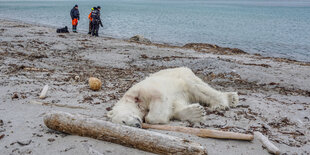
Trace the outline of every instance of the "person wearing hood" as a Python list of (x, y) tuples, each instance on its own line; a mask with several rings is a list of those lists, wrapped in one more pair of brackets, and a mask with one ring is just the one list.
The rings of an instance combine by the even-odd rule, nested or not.
[(80, 18), (79, 10), (78, 9), (78, 5), (75, 5), (71, 10), (70, 14), (72, 21), (72, 30), (74, 33), (78, 33), (77, 32), (76, 28), (77, 30), (78, 21)]
[(93, 25), (92, 26), (92, 22), (93, 18), (91, 17), (93, 12), (98, 8), (94, 7), (90, 9), (92, 10), (91, 11), (88, 17), (89, 21), (89, 30), (88, 34), (91, 34)]
[(98, 36), (99, 30), (99, 24), (102, 28), (103, 27), (100, 17), (100, 12), (101, 8), (99, 5), (92, 13), (91, 15), (92, 19), (92, 36)]

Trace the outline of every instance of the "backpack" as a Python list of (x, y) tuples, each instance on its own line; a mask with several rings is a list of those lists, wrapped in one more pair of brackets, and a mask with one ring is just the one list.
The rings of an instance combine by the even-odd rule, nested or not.
[(92, 19), (96, 21), (100, 20), (100, 12), (98, 10), (94, 10), (93, 12), (92, 10), (91, 17)]
[(66, 26), (62, 28), (59, 28), (55, 31), (58, 33), (69, 33), (68, 28), (67, 26)]

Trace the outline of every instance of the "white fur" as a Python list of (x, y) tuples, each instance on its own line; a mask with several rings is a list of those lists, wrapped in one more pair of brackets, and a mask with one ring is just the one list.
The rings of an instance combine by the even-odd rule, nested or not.
[(167, 124), (172, 118), (184, 121), (198, 122), (202, 120), (205, 114), (205, 109), (200, 105), (208, 105), (213, 109), (221, 109), (228, 108), (231, 106), (235, 106), (238, 102), (238, 96), (236, 92), (221, 92), (214, 89), (200, 79), (188, 68), (181, 67), (181, 68), (168, 69), (160, 71), (151, 75), (144, 80), (138, 83), (128, 90), (118, 103), (113, 108), (113, 110), (108, 113), (108, 117), (111, 118), (112, 122), (133, 126), (140, 127), (143, 117), (147, 123), (154, 124)]

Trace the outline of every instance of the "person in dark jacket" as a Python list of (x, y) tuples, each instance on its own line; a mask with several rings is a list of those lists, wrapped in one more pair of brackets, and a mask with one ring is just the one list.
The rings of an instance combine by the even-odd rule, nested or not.
[(92, 30), (92, 36), (100, 36), (98, 35), (99, 31), (99, 26), (100, 24), (102, 28), (103, 27), (100, 17), (100, 13), (101, 7), (99, 6), (93, 11), (91, 16), (93, 20), (92, 21), (92, 27), (93, 25)]
[(75, 5), (71, 10), (70, 14), (72, 21), (72, 31), (76, 33), (77, 33), (76, 28), (77, 30), (78, 21), (80, 18), (79, 10), (78, 9), (78, 5)]

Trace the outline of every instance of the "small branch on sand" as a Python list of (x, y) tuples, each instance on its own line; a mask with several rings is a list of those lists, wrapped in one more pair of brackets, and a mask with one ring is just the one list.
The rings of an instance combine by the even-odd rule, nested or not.
[(28, 103), (33, 104), (48, 106), (53, 106), (62, 107), (74, 109), (88, 109), (86, 107), (76, 106), (69, 105), (63, 104), (51, 103), (45, 102), (33, 101), (33, 100)]
[(46, 98), (46, 95), (49, 87), (47, 86), (49, 85), (45, 85), (42, 90), (40, 95), (39, 98), (42, 99)]
[(262, 133), (258, 132), (254, 132), (255, 137), (257, 138), (268, 151), (270, 153), (278, 155), (281, 153), (279, 149), (273, 144), (269, 141), (267, 137), (265, 137)]
[(50, 71), (46, 69), (34, 68), (25, 67), (24, 69), (23, 67), (24, 70), (29, 71), (38, 71), (46, 72)]
[(152, 129), (163, 130), (180, 132), (196, 135), (200, 137), (207, 138), (227, 139), (242, 140), (250, 141), (253, 140), (254, 136), (249, 134), (244, 134), (231, 132), (221, 131), (208, 129), (204, 129), (185, 127), (178, 126), (160, 125), (154, 125), (142, 123), (142, 128), (147, 129)]
[(135, 148), (142, 150), (159, 154), (207, 154), (206, 150), (204, 147), (197, 143), (192, 142), (188, 140), (172, 136), (159, 133), (131, 127), (92, 118), (85, 117), (80, 115), (74, 115), (69, 113), (61, 112), (52, 112), (54, 113), (47, 114), (44, 118), (44, 122), (47, 127), (51, 129), (71, 134), (90, 137), (97, 139), (115, 143)]

